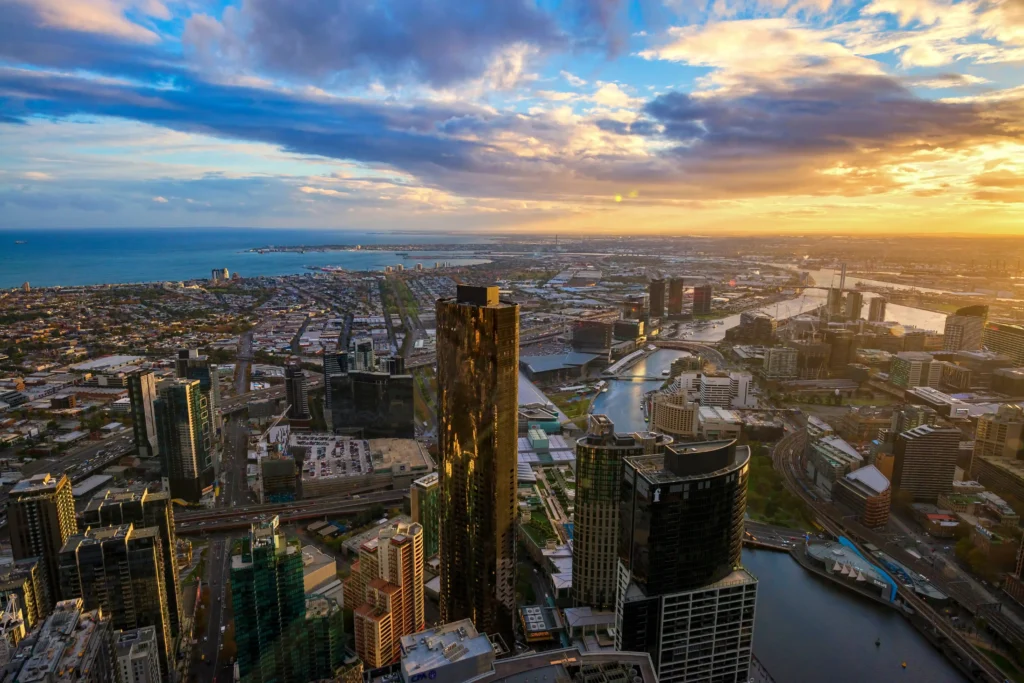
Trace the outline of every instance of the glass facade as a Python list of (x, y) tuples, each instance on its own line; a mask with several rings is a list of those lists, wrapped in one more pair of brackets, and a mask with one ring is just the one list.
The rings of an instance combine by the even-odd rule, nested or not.
[(414, 399), (414, 381), (412, 375), (405, 373), (404, 359), (395, 357), (384, 359), (381, 369), (351, 370), (344, 368), (331, 376), (329, 386), (331, 425), (334, 432), (367, 438), (415, 438)]
[(153, 457), (158, 454), (158, 445), (153, 404), (156, 398), (156, 387), (155, 376), (153, 372), (147, 370), (134, 373), (128, 377), (128, 385), (133, 425), (134, 442), (140, 457)]
[(596, 609), (609, 610), (614, 606), (617, 556), (616, 550), (619, 532), (619, 499), (622, 475), (622, 459), (627, 456), (659, 453), (673, 440), (669, 437), (653, 433), (637, 434), (615, 434), (613, 423), (605, 415), (591, 415), (588, 422), (588, 434), (576, 442), (576, 491), (573, 538), (573, 567), (572, 590), (573, 601), (576, 606), (590, 606)]
[(441, 620), (446, 623), (470, 617), (481, 632), (500, 635), (510, 648), (514, 638), (516, 553), (519, 305), (499, 300), (498, 287), (459, 287), (456, 298), (438, 300), (436, 309), (437, 331), (437, 371), (439, 430), (439, 523)]
[(211, 446), (209, 407), (198, 380), (167, 380), (158, 385), (158, 399), (153, 403), (163, 474), (168, 479), (172, 496), (191, 502), (199, 502), (204, 489), (213, 484), (214, 472), (210, 454)]

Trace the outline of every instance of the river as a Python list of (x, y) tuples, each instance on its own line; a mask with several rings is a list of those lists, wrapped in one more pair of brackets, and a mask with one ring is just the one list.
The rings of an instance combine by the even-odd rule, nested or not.
[[(825, 681), (832, 683), (862, 683), (866, 681), (906, 681), (936, 683), (961, 683), (966, 680), (912, 625), (896, 612), (859, 597), (808, 573), (786, 554), (767, 551), (743, 550), (743, 563), (759, 580), (754, 639), (754, 652), (778, 683)], [(881, 646), (875, 647), (875, 638), (881, 639)], [(905, 660), (907, 669), (900, 668)]]
[[(909, 623), (896, 613), (834, 586), (810, 574), (785, 554), (762, 551), (744, 551), (744, 564), (760, 580), (755, 633), (755, 652), (778, 683), (799, 683), (817, 681), (836, 683), (901, 680), (910, 682), (951, 683), (965, 680)], [(608, 391), (595, 398), (593, 412), (607, 415), (620, 433), (647, 430), (641, 408), (641, 396), (663, 384), (660, 380), (644, 381), (611, 380)], [(650, 355), (626, 372), (633, 376), (658, 376), (686, 351), (663, 349)], [(882, 640), (881, 648), (874, 648), (875, 637)], [(899, 666), (904, 660), (908, 665), (905, 671)]]

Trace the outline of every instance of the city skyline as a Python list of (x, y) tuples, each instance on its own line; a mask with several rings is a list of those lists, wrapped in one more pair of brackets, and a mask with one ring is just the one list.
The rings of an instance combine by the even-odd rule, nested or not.
[(1022, 90), (1019, 65), (1024, 56), (1024, 12), (1015, 0), (753, 0), (693, 3), (651, 0), (512, 0), (471, 8), (455, 0), (411, 2), (399, 13), (372, 2), (318, 3), (295, 13), (284, 0), (110, 2), (10, 0), (0, 51), (0, 142), (7, 153), (0, 169), (0, 195), (10, 224), (23, 228), (69, 226), (296, 226), (317, 227), (608, 232), (625, 225), (642, 232), (734, 230), (880, 233), (898, 216), (901, 230), (947, 232), (1019, 234), (1022, 217)]

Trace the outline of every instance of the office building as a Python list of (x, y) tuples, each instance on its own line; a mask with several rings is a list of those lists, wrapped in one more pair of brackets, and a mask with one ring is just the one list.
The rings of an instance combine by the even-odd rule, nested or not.
[(825, 342), (830, 346), (828, 366), (832, 372), (843, 372), (849, 364), (855, 361), (856, 348), (855, 341), (855, 336), (852, 330), (844, 329), (828, 329), (825, 334)]
[(740, 342), (765, 346), (769, 346), (774, 343), (777, 329), (777, 321), (773, 316), (761, 311), (754, 310), (741, 313), (739, 325), (726, 331), (726, 339), (731, 342)]
[(279, 528), (279, 519), (275, 517), (269, 521), (252, 525), (248, 536), (236, 542), (232, 551), (231, 566), (232, 605), (235, 619), (235, 638), (237, 649), (237, 663), (242, 679), (259, 683), (288, 679), (291, 646), (286, 637), (288, 630), (305, 618), (305, 600), (302, 553), (298, 539), (288, 539)]
[(798, 364), (799, 354), (797, 349), (785, 347), (773, 347), (765, 350), (763, 365), (764, 376), (768, 379), (782, 380), (799, 378), (799, 369)]
[(668, 292), (667, 315), (670, 317), (674, 316), (678, 317), (682, 314), (682, 310), (684, 295), (684, 282), (683, 278), (671, 278), (668, 283)]
[(831, 435), (812, 440), (808, 445), (806, 461), (806, 469), (808, 476), (818, 488), (831, 493), (835, 482), (841, 479), (851, 472), (861, 467), (864, 460), (863, 456), (844, 440), (837, 436)]
[[(494, 647), (487, 635), (478, 631), (470, 619), (463, 619), (404, 636), (400, 640), (401, 665), (399, 671), (402, 683), (414, 683), (425, 680), (435, 683), (463, 683), (491, 670), (497, 655)], [(449, 655), (458, 652), (458, 657)]]
[(130, 488), (107, 489), (97, 493), (87, 505), (80, 517), (84, 527), (119, 526), (132, 523), (135, 527), (154, 527), (159, 529), (161, 545), (165, 559), (163, 581), (169, 616), (172, 636), (178, 636), (181, 616), (181, 600), (178, 563), (175, 559), (177, 541), (171, 497), (168, 491), (152, 491), (143, 485)]
[(433, 472), (413, 481), (410, 487), (410, 500), (412, 520), (423, 527), (423, 552), (424, 558), (430, 558), (438, 554), (439, 548), (439, 525), (440, 513), (438, 508), (440, 491), (438, 473)]
[(827, 316), (830, 321), (834, 321), (842, 318), (842, 289), (838, 289), (830, 287), (827, 293), (826, 308)]
[(1001, 405), (995, 414), (979, 416), (974, 443), (974, 456), (1003, 457), (1024, 460), (1024, 408), (1018, 405)]
[(985, 347), (991, 351), (1007, 356), (1015, 365), (1024, 366), (1024, 326), (1015, 324), (987, 322), (983, 331), (983, 342)]
[(289, 359), (285, 369), (286, 400), (288, 404), (288, 417), (293, 420), (307, 420), (311, 417), (308, 404), (308, 393), (305, 374), (298, 359)]
[(499, 288), (459, 286), (456, 298), (438, 300), (436, 308), (437, 332), (437, 387), (440, 512), (440, 609), (443, 622), (469, 618), (484, 632), (501, 636), (509, 648), (513, 642), (516, 616), (515, 600), (517, 485), (519, 306), (499, 299)]
[(648, 291), (649, 299), (649, 313), (652, 318), (659, 318), (663, 317), (665, 313), (666, 295), (666, 284), (664, 279), (657, 278), (651, 280)]
[(286, 636), (289, 658), (287, 680), (298, 682), (313, 681), (332, 681), (345, 680), (334, 677), (346, 659), (345, 647), (344, 618), (342, 609), (336, 600), (318, 595), (306, 596), (304, 618), (293, 624)]
[(846, 298), (846, 307), (845, 311), (847, 320), (854, 321), (861, 319), (864, 301), (863, 294), (859, 291), (854, 290), (847, 293)]
[(977, 305), (959, 309), (953, 314), (946, 317), (944, 332), (943, 349), (947, 351), (976, 351), (982, 349), (984, 328), (987, 321), (989, 309), (987, 305)]
[(0, 604), (16, 602), (21, 613), (27, 629), (31, 630), (40, 624), (47, 614), (46, 597), (44, 582), (45, 571), (42, 567), (40, 558), (32, 558), (16, 560), (0, 566)]
[[(332, 420), (333, 393), (331, 389), (332, 385), (332, 378), (345, 375), (348, 371), (348, 353), (345, 351), (340, 351), (335, 353), (325, 352), (322, 359), (323, 367), (323, 385), (325, 388), (324, 398), (325, 404), (325, 419), (329, 421)], [(334, 428), (330, 422), (328, 426)]]
[(889, 509), (892, 497), (892, 487), (885, 475), (872, 465), (867, 465), (839, 479), (830, 491), (833, 500), (846, 506), (855, 512), (860, 523), (870, 528), (878, 528), (886, 525), (889, 520)]
[(573, 321), (571, 332), (571, 342), (574, 352), (601, 354), (607, 356), (613, 344), (613, 323), (607, 321), (591, 320)]
[(822, 379), (827, 377), (831, 350), (831, 346), (825, 342), (803, 341), (789, 341), (786, 346), (797, 350), (797, 370), (799, 379)]
[(146, 458), (158, 456), (158, 440), (156, 432), (154, 409), (154, 402), (157, 396), (155, 374), (150, 370), (140, 370), (128, 376), (128, 384), (133, 430), (134, 442), (139, 456)]
[(115, 637), (115, 647), (118, 667), (121, 675), (120, 683), (161, 683), (159, 648), (156, 628), (152, 626), (119, 631)]
[(757, 580), (740, 566), (750, 448), (737, 446), (733, 440), (669, 446), (663, 454), (626, 457), (622, 471), (618, 579), (615, 619), (615, 650), (648, 653), (661, 683), (720, 681), (732, 683), (747, 682), (753, 637)]
[(623, 299), (621, 313), (623, 319), (632, 320), (643, 320), (647, 315), (648, 298), (646, 294), (636, 294), (632, 295), (628, 295)]
[(367, 668), (377, 668), (400, 661), (400, 637), (421, 631), (425, 627), (423, 564), (423, 527), (417, 523), (409, 524), (397, 523), (380, 531), (378, 536), (376, 565), (360, 565), (365, 592), (365, 602), (354, 607), (355, 651)]
[(157, 386), (158, 397), (154, 403), (154, 410), (162, 469), (163, 474), (172, 497), (197, 504), (206, 491), (212, 491), (215, 476), (210, 431), (209, 405), (198, 380), (176, 379), (162, 382)]
[(376, 370), (376, 358), (372, 338), (362, 337), (352, 341), (349, 354), (352, 364), (350, 369), (358, 371)]
[(877, 296), (869, 300), (869, 307), (868, 322), (884, 322), (886, 318), (886, 308), (887, 300), (883, 297)]
[(590, 414), (588, 418), (588, 434), (576, 441), (576, 488), (573, 536), (572, 597), (574, 606), (587, 606), (604, 611), (613, 610), (615, 602), (620, 483), (623, 457), (658, 454), (673, 441), (671, 437), (650, 432), (627, 434), (616, 433), (612, 422), (607, 416)]
[(97, 608), (86, 610), (81, 599), (59, 601), (41, 627), (22, 640), (9, 663), (3, 670), (3, 683), (109, 683), (119, 680), (119, 676), (110, 615)]
[(991, 390), (1013, 397), (1024, 397), (1024, 368), (1000, 368), (992, 372), (991, 377)]
[(371, 347), (369, 351), (357, 351), (354, 357), (360, 360), (353, 367), (331, 377), (327, 392), (331, 397), (331, 426), (334, 433), (371, 439), (382, 438), (415, 438), (414, 391), (414, 378), (405, 369), (404, 358), (399, 356), (387, 357), (378, 364)]
[(951, 492), (962, 435), (955, 427), (944, 427), (936, 425), (923, 425), (899, 434), (895, 436), (892, 485), (896, 496), (903, 494), (914, 501), (935, 503), (938, 496)]
[(693, 288), (693, 316), (704, 315), (709, 315), (712, 311), (712, 286), (709, 284), (698, 285)]
[(890, 373), (890, 380), (894, 385), (905, 388), (922, 387), (938, 388), (941, 379), (943, 366), (934, 360), (931, 354), (918, 351), (905, 351), (899, 353), (893, 358)]
[(672, 393), (656, 393), (652, 400), (650, 422), (652, 429), (658, 432), (669, 435), (676, 439), (688, 440), (696, 438), (699, 429), (698, 418), (698, 412), (700, 407), (697, 403), (690, 401), (685, 390)]
[(55, 477), (49, 474), (38, 474), (17, 483), (11, 491), (7, 506), (7, 517), (11, 540), (13, 556), (17, 561), (40, 557), (43, 573), (45, 594), (41, 601), (40, 615), (47, 613), (61, 597), (58, 563), (59, 554), (68, 538), (77, 532), (77, 526), (71, 480), (65, 475)]
[(906, 404), (893, 412), (890, 423), (890, 433), (893, 440), (896, 435), (923, 425), (936, 425), (940, 419), (939, 413), (933, 407), (922, 405)]
[(170, 678), (174, 662), (170, 615), (164, 585), (165, 561), (175, 562), (174, 552), (165, 550), (160, 541), (160, 530), (156, 527), (136, 527), (130, 524), (95, 528), (70, 537), (60, 552), (58, 568), (64, 600), (81, 598), (86, 609), (100, 608), (109, 616), (114, 629), (133, 629), (149, 626), (155, 627), (162, 671)]

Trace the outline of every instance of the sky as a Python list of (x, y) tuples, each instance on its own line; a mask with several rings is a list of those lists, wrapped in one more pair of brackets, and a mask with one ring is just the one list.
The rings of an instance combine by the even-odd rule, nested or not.
[(1024, 234), (1024, 0), (0, 0), (0, 227), (279, 227), (616, 234), (739, 232)]

